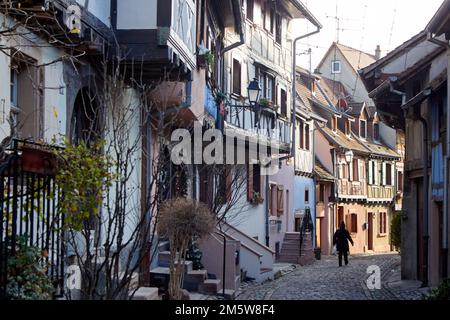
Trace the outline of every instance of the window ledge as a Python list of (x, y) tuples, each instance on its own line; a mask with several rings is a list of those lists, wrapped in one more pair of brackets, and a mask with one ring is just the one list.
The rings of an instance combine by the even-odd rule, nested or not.
[(378, 236), (380, 238), (384, 238), (388, 236), (388, 234), (386, 233), (379, 233)]

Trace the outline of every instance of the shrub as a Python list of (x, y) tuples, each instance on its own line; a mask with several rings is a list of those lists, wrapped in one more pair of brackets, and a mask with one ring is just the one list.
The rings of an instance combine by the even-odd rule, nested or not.
[(399, 213), (395, 213), (391, 222), (391, 230), (390, 234), (391, 244), (395, 247), (399, 249), (400, 249), (401, 245), (401, 213), (397, 212)]
[(450, 279), (445, 279), (438, 288), (431, 290), (429, 294), (423, 299), (428, 300), (450, 300)]
[(178, 300), (182, 299), (182, 288), (184, 272), (184, 266), (186, 254), (189, 244), (193, 239), (200, 238), (208, 235), (214, 230), (215, 224), (215, 220), (211, 211), (206, 205), (193, 200), (182, 198), (178, 198), (165, 202), (161, 207), (158, 220), (157, 229), (159, 236), (169, 239), (171, 258), (169, 288), (169, 299)]
[(45, 261), (45, 252), (41, 252), (40, 248), (28, 246), (26, 243), (26, 238), (19, 238), (16, 248), (15, 254), (8, 257), (7, 270), (7, 280), (6, 294), (8, 299), (17, 300), (51, 300), (55, 289), (50, 279), (46, 274), (46, 271), (48, 267)]

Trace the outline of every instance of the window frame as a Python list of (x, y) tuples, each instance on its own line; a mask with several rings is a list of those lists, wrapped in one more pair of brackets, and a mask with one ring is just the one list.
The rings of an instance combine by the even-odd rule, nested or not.
[[(340, 74), (342, 72), (342, 68), (341, 61), (339, 60), (332, 60), (331, 71), (332, 74)], [(340, 67), (336, 69), (335, 67), (336, 65)]]
[[(360, 138), (365, 139), (363, 140), (367, 139), (367, 121), (362, 119), (360, 119), (359, 124), (359, 134)], [(362, 135), (362, 126), (364, 123), (364, 135)]]
[[(236, 95), (241, 96), (242, 92), (242, 65), (240, 61), (234, 58), (233, 59), (233, 66), (232, 73), (233, 71), (232, 80), (232, 94)], [(239, 73), (239, 77), (237, 79), (236, 72), (238, 68)], [(235, 67), (239, 66), (239, 68)], [(237, 81), (238, 83), (235, 82)]]
[(387, 213), (385, 212), (380, 212), (379, 215), (379, 226), (378, 224), (379, 230), (378, 229), (380, 237), (381, 236), (386, 236), (387, 234)]
[[(246, 0), (246, 18), (253, 23), (254, 21), (254, 0)], [(248, 5), (251, 4), (251, 6)], [(248, 9), (251, 8), (251, 10)], [(248, 13), (251, 12), (251, 14)]]

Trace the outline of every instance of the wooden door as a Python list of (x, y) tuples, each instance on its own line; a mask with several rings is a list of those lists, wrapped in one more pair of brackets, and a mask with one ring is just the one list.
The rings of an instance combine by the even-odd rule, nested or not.
[(373, 222), (374, 214), (372, 213), (368, 213), (368, 250), (373, 250)]

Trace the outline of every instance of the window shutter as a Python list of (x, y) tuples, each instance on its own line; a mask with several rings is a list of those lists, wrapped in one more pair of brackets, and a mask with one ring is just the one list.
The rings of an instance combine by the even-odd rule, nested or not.
[(283, 214), (284, 212), (284, 190), (283, 186), (278, 186), (277, 193), (277, 215), (279, 216)]
[(386, 184), (386, 164), (384, 161), (382, 164), (382, 185), (385, 186)]
[(374, 167), (374, 171), (373, 173), (375, 178), (374, 179), (374, 183), (375, 185), (379, 185), (380, 178), (379, 169), (379, 163), (376, 161), (374, 161), (375, 166)]
[(252, 165), (248, 165), (250, 166), (247, 166), (247, 197), (248, 201), (252, 201), (253, 199), (253, 194), (254, 190), (253, 185), (253, 176)]
[(391, 186), (395, 186), (395, 164), (393, 164), (395, 163), (391, 164)]
[(347, 230), (351, 231), (352, 229), (352, 223), (351, 214), (348, 214), (346, 217), (346, 226)]
[(373, 184), (373, 161), (369, 161), (368, 174), (369, 175), (368, 179), (369, 184)]

